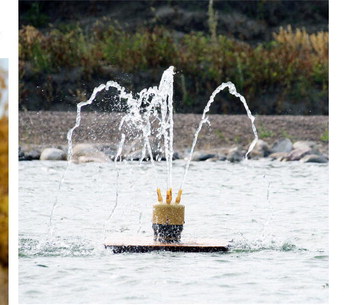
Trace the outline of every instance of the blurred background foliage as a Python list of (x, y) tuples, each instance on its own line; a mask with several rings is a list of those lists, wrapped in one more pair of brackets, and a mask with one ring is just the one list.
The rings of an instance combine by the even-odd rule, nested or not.
[[(254, 113), (265, 114), (328, 114), (328, 1), (260, 1), (70, 1), (50, 2), (26, 1), (20, 3), (19, 55), (20, 87), (20, 108), (30, 110), (65, 110), (74, 109), (76, 103), (88, 98), (94, 87), (107, 80), (115, 79), (130, 90), (139, 91), (145, 87), (158, 84), (162, 71), (172, 65), (176, 67), (175, 86), (175, 101), (179, 112), (201, 112), (212, 91), (224, 81), (233, 81), (238, 91), (246, 97)], [(211, 110), (215, 113), (244, 113), (241, 105), (226, 94), (221, 94)], [(103, 106), (102, 110), (110, 110), (110, 106)]]

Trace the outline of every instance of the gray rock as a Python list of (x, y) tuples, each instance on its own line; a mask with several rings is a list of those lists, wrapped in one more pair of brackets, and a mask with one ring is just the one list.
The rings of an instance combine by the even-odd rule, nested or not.
[(207, 162), (213, 162), (220, 161), (220, 160), (216, 155), (215, 157), (209, 158), (206, 160), (204, 161)]
[(177, 152), (174, 152), (173, 155), (173, 160), (177, 160), (181, 159), (181, 153)]
[(290, 152), (286, 158), (287, 161), (297, 161), (304, 157), (305, 156), (311, 153), (309, 148), (304, 148), (306, 149), (295, 149)]
[(19, 146), (18, 157), (20, 162), (21, 161), (25, 161), (38, 160), (40, 159), (41, 151), (43, 150), (36, 145), (27, 145), (23, 147), (21, 146)]
[(226, 161), (227, 160), (227, 156), (225, 155), (217, 155), (217, 160), (222, 161)]
[(270, 150), (268, 145), (267, 142), (263, 141), (264, 140), (259, 139), (251, 152), (250, 151), (249, 157), (252, 159), (257, 159), (261, 158), (266, 157), (270, 154)]
[(98, 147), (99, 150), (104, 153), (109, 157), (111, 157), (115, 158), (115, 154), (116, 155), (118, 151), (118, 147), (115, 145), (102, 145)]
[(192, 161), (206, 161), (208, 159), (216, 157), (216, 154), (214, 153), (209, 152), (195, 151), (192, 158)]
[(327, 157), (323, 155), (310, 154), (305, 156), (299, 161), (306, 163), (312, 162), (317, 163), (328, 163), (328, 159)]
[(274, 153), (284, 152), (287, 153), (293, 150), (293, 145), (290, 139), (286, 138), (283, 139), (281, 139), (274, 142), (271, 148), (271, 152)]
[(270, 154), (268, 157), (272, 159), (273, 160), (282, 161), (286, 161), (289, 154), (288, 152), (277, 152)]
[(243, 160), (245, 156), (245, 152), (246, 153), (242, 148), (238, 147), (232, 147), (234, 148), (230, 148), (227, 153), (226, 160), (230, 161), (231, 162), (239, 162)]
[(79, 156), (77, 162), (80, 163), (92, 163), (90, 162), (101, 163), (107, 162), (109, 161), (105, 161), (103, 157), (99, 158), (94, 156)]
[(21, 146), (19, 146), (18, 151), (18, 157), (19, 161), (21, 161), (25, 160), (25, 155), (23, 151), (22, 150)]
[(311, 151), (309, 152), (315, 154), (320, 154), (319, 149), (319, 145), (316, 143), (312, 141), (298, 141), (293, 144), (293, 149), (307, 150)]
[[(153, 153), (153, 156), (154, 160), (162, 161), (166, 161), (165, 154), (160, 152), (159, 155), (156, 151), (154, 155)], [(177, 160), (181, 159), (181, 153), (179, 152), (174, 152), (172, 158), (173, 160)]]
[(98, 149), (98, 148), (90, 144), (78, 144), (73, 148), (73, 152), (72, 159), (73, 161), (78, 163), (93, 162), (98, 162), (102, 163), (111, 161), (109, 157), (104, 153), (99, 150)]
[(23, 153), (25, 154), (24, 155), (25, 160), (40, 160), (41, 152), (42, 151), (36, 150), (32, 150), (28, 152)]
[(40, 160), (66, 160), (66, 154), (63, 150), (55, 148), (47, 148), (43, 150), (40, 156)]
[[(125, 159), (129, 161), (138, 161), (142, 159), (142, 149), (138, 149), (140, 150), (137, 150), (128, 154), (129, 155), (126, 155)], [(143, 159), (145, 162), (145, 160), (149, 160), (150, 158), (149, 159), (149, 155), (146, 151)]]

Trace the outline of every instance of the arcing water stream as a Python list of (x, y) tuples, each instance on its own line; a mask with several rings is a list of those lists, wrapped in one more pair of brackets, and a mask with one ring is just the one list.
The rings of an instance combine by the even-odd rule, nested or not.
[[(68, 143), (68, 160), (71, 161), (73, 152), (73, 146), (72, 139), (74, 130), (80, 125), (82, 107), (89, 105), (94, 101), (98, 93), (113, 87), (117, 89), (119, 100), (126, 100), (128, 108), (125, 115), (122, 120), (119, 128), (121, 133), (124, 124), (128, 125), (129, 129), (141, 130), (144, 144), (142, 152), (142, 160), (148, 151), (151, 162), (153, 168), (155, 168), (154, 160), (151, 146), (150, 137), (154, 136), (158, 139), (163, 138), (165, 158), (166, 160), (166, 182), (167, 190), (172, 189), (172, 181), (173, 141), (173, 98), (174, 68), (172, 65), (163, 73), (158, 89), (156, 86), (145, 89), (135, 96), (131, 93), (127, 93), (125, 89), (116, 82), (110, 81), (95, 88), (89, 100), (82, 102), (77, 105), (76, 125), (70, 129), (67, 135)], [(254, 147), (258, 139), (258, 135), (254, 123), (254, 117), (251, 113), (244, 97), (237, 92), (234, 84), (230, 82), (226, 82), (217, 87), (210, 97), (203, 112), (201, 120), (195, 133), (189, 156), (187, 160), (184, 174), (180, 186), (181, 191), (184, 185), (198, 137), (204, 123), (208, 122), (207, 114), (217, 94), (221, 91), (227, 88), (231, 94), (239, 98), (243, 104), (247, 113), (248, 117), (251, 121), (254, 138), (245, 156), (245, 159)], [(152, 121), (159, 121), (158, 128), (155, 129), (152, 125)], [(125, 141), (120, 142), (119, 151), (121, 151)]]

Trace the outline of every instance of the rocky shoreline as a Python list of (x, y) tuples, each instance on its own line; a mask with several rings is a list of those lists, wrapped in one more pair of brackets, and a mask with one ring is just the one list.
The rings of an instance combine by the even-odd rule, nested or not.
[[(271, 160), (328, 163), (328, 116), (257, 116), (255, 121), (259, 136), (259, 140), (252, 152), (248, 155), (249, 159), (267, 158)], [(19, 161), (40, 160), (67, 160), (67, 146), (66, 133), (75, 124), (75, 112), (20, 112), (19, 119)], [(209, 115), (210, 126), (203, 126), (192, 161), (217, 161), (240, 162), (243, 158), (253, 138), (249, 119), (244, 115)], [(77, 163), (96, 162), (110, 162), (115, 160), (121, 135), (116, 131), (122, 114), (84, 112), (82, 116), (81, 126), (75, 131), (73, 154), (73, 161)], [(186, 159), (189, 154), (193, 137), (201, 116), (197, 114), (174, 114), (174, 159)], [(123, 148), (118, 160), (149, 160), (149, 156), (141, 153), (142, 143), (133, 136)], [(156, 160), (164, 159), (164, 154), (158, 143), (152, 140), (153, 156)]]

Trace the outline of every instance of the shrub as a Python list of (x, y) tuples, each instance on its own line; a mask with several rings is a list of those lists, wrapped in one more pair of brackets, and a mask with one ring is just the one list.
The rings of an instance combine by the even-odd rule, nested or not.
[[(267, 114), (284, 112), (289, 106), (304, 103), (303, 112), (313, 108), (323, 112), (327, 109), (328, 93), (328, 33), (323, 32), (308, 34), (305, 29), (280, 28), (278, 32), (274, 34), (272, 42), (259, 44), (255, 47), (243, 42), (234, 40), (224, 35), (219, 35), (215, 38), (203, 33), (190, 33), (178, 38), (173, 36), (167, 29), (160, 27), (139, 30), (133, 33), (123, 31), (118, 26), (97, 22), (88, 33), (82, 30), (79, 26), (51, 29), (44, 33), (31, 26), (24, 26), (19, 32), (20, 61), (30, 63), (36, 72), (51, 73), (66, 68), (81, 67), (89, 76), (102, 65), (111, 65), (121, 71), (129, 73), (166, 68), (173, 64), (183, 76), (183, 84), (179, 85), (181, 92), (176, 93), (186, 102), (184, 109), (191, 110), (199, 105), (199, 101), (191, 102), (213, 89), (222, 82), (231, 80), (242, 94), (252, 101), (253, 109)], [(270, 110), (262, 103), (267, 95), (276, 100)], [(25, 70), (20, 76), (25, 78)]]

